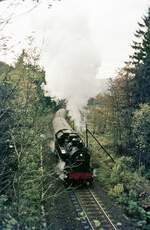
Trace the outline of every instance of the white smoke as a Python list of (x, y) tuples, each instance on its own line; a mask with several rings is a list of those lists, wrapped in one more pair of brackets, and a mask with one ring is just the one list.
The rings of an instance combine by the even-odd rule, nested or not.
[(66, 163), (64, 161), (60, 160), (59, 161), (56, 167), (56, 172), (58, 176), (59, 174), (59, 178), (62, 180), (64, 180), (66, 178), (66, 174), (65, 176), (64, 171)]
[[(90, 25), (88, 20), (88, 16), (87, 11), (85, 14), (85, 9), (79, 8), (82, 4), (76, 4), (68, 6), (69, 1), (66, 1), (67, 6), (68, 10), (66, 14), (65, 2), (64, 0), (62, 8), (55, 9), (55, 13), (52, 19), (51, 27), (47, 31), (47, 42), (45, 42), (45, 49), (47, 52), (47, 56), (48, 60), (42, 60), (46, 63), (49, 63), (46, 68), (47, 78), (47, 86), (50, 93), (61, 98), (66, 98), (68, 101), (68, 108), (71, 112), (71, 114), (75, 120), (80, 120), (80, 114), (79, 112), (86, 103), (90, 96), (96, 95), (97, 91), (97, 83), (96, 76), (98, 72), (100, 65), (100, 58), (99, 53), (96, 48), (92, 39)], [(44, 51), (44, 58), (46, 56)]]

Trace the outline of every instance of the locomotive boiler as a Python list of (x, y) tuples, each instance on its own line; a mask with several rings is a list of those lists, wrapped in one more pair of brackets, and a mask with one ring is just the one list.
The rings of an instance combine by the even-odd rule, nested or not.
[(57, 111), (53, 121), (54, 135), (55, 135), (54, 139), (55, 145), (55, 153), (58, 157), (60, 164), (63, 165), (63, 179), (66, 185), (77, 183), (83, 184), (85, 183), (89, 183), (91, 184), (93, 180), (93, 176), (91, 167), (90, 166), (90, 155), (88, 149), (86, 148), (84, 143), (77, 132), (74, 131), (68, 123), (65, 118), (65, 110), (63, 109), (59, 109), (61, 110)]

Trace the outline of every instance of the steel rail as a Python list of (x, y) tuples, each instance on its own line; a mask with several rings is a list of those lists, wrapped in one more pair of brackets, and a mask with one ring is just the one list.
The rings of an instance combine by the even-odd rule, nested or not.
[(78, 196), (78, 195), (75, 194), (77, 198), (78, 202), (80, 205), (83, 211), (84, 215), (88, 221), (89, 224), (91, 228), (91, 230), (95, 230), (93, 227), (93, 226), (86, 212), (82, 206), (82, 205)]
[(94, 194), (91, 190), (89, 190), (92, 196), (99, 207), (102, 211), (105, 216), (113, 228), (114, 230), (118, 230), (112, 222), (111, 220), (101, 205), (97, 199)]
[[(95, 217), (97, 212), (98, 221), (106, 221), (106, 222), (102, 224), (105, 230), (106, 229), (117, 230), (119, 229), (115, 226), (110, 218), (100, 203), (97, 199), (93, 192), (89, 189), (88, 189), (84, 191), (75, 191), (74, 194), (75, 195), (78, 202), (80, 206), (81, 207), (85, 217), (87, 219), (89, 226), (90, 224), (91, 230), (95, 230), (99, 228), (93, 224), (94, 220), (92, 216), (93, 214), (89, 213), (91, 212), (85, 209), (92, 208), (95, 213)], [(95, 207), (94, 206), (93, 208), (91, 203), (91, 208), (89, 202), (88, 204), (89, 207), (87, 208), (86, 198), (89, 201), (90, 199), (91, 197), (94, 203)], [(97, 209), (96, 207), (97, 205)], [(107, 226), (104, 226), (105, 225)], [(108, 227), (109, 226), (111, 227)]]
[[(80, 201), (76, 193), (74, 192), (76, 191), (71, 191), (73, 192), (69, 193), (71, 200), (76, 210), (78, 217), (82, 218), (81, 217), (80, 215), (81, 211), (84, 213), (84, 221), (81, 220), (81, 224), (83, 228), (83, 229), (94, 230), (95, 230), (91, 224), (91, 222), (88, 217), (80, 202)], [(76, 208), (76, 206), (79, 206), (81, 208)], [(77, 204), (78, 202), (78, 205)]]

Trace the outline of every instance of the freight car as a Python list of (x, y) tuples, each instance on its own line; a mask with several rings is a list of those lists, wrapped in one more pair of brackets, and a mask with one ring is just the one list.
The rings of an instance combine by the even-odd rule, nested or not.
[(63, 165), (63, 170), (61, 166), (61, 168), (63, 173), (63, 179), (66, 185), (75, 184), (91, 184), (93, 180), (93, 176), (91, 167), (90, 166), (90, 155), (88, 150), (80, 137), (77, 132), (76, 132), (72, 129), (68, 123), (65, 118), (65, 110), (63, 109), (59, 109), (61, 110), (57, 111), (55, 117), (53, 121), (53, 125), (55, 137), (54, 136), (55, 148), (55, 152), (58, 158), (61, 165)]

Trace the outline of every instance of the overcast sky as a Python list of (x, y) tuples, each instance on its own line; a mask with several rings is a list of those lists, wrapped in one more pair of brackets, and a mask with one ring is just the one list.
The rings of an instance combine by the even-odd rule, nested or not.
[[(11, 62), (16, 58), (21, 49), (27, 46), (28, 42), (27, 37), (31, 35), (35, 37), (34, 46), (40, 47), (41, 53), (41, 63), (46, 70), (46, 75), (49, 91), (57, 96), (66, 97), (70, 102), (70, 106), (75, 103), (78, 108), (85, 103), (88, 97), (96, 93), (96, 83), (95, 78), (101, 78), (114, 77), (118, 69), (122, 67), (124, 62), (128, 60), (128, 57), (131, 53), (131, 46), (135, 31), (138, 27), (137, 22), (141, 20), (142, 16), (146, 14), (149, 5), (149, 0), (72, 0), (50, 1), (54, 4), (49, 10), (44, 0), (38, 5), (30, 0), (23, 2), (19, 0), (8, 0), (0, 5), (0, 12), (1, 18), (11, 19), (6, 26), (0, 25), (1, 35), (10, 37), (6, 42), (10, 52), (0, 50), (0, 59), (4, 61)], [(2, 46), (3, 40), (1, 38), (0, 43), (0, 49)]]
[[(149, 0), (81, 0), (61, 0), (61, 2), (54, 2), (52, 9), (47, 9), (46, 0), (36, 8), (30, 11), (36, 4), (31, 2), (31, 0), (26, 0), (26, 3), (21, 4), (22, 1), (13, 0), (15, 1), (7, 0), (6, 3), (0, 4), (0, 15), (9, 18), (9, 15), (12, 14), (12, 22), (5, 27), (2, 33), (14, 36), (16, 45), (18, 46), (18, 41), (21, 47), (27, 42), (22, 40), (33, 32), (35, 32), (38, 46), (43, 46), (43, 55), (44, 57), (43, 64), (47, 65), (56, 50), (54, 49), (59, 49), (58, 45), (61, 46), (61, 39), (69, 39), (69, 37), (78, 34), (76, 33), (84, 35), (84, 29), (85, 31), (85, 36), (89, 36), (93, 45), (97, 50), (99, 54), (101, 63), (100, 66), (99, 77), (110, 77), (115, 75), (116, 70), (122, 66), (124, 61), (126, 61), (131, 51), (130, 46), (134, 38), (133, 34), (138, 27), (137, 23), (146, 12), (150, 2)], [(78, 46), (79, 37), (75, 37), (73, 46)], [(5, 60), (10, 60), (13, 55), (10, 58), (10, 52)], [(45, 48), (43, 41), (47, 44)], [(60, 40), (57, 42), (54, 44), (55, 40)], [(87, 32), (87, 28), (88, 26), (88, 35)], [(82, 32), (78, 31), (82, 29)]]

